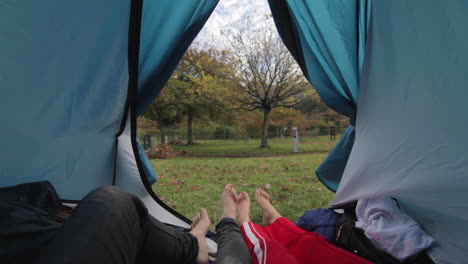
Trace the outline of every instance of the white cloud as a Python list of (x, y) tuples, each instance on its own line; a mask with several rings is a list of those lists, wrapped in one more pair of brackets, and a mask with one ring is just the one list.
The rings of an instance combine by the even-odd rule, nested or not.
[(217, 6), (200, 33), (197, 37), (195, 41), (206, 42), (215, 42), (217, 46), (221, 47), (225, 46), (223, 43), (223, 39), (220, 32), (225, 27), (231, 23), (248, 16), (254, 20), (253, 25), (257, 19), (259, 22), (266, 15), (271, 13), (267, 0), (220, 0)]

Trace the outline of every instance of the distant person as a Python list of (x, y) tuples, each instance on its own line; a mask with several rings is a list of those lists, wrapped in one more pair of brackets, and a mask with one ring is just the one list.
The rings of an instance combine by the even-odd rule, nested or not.
[(336, 126), (332, 125), (330, 126), (329, 127), (329, 131), (330, 141), (333, 142), (336, 140)]
[(316, 263), (339, 264), (371, 264), (372, 262), (337, 247), (328, 242), (325, 238), (313, 232), (309, 232), (302, 229), (289, 220), (281, 216), (269, 201), (269, 196), (263, 189), (257, 189), (255, 195), (255, 199), (257, 203), (263, 211), (263, 227), (250, 221), (250, 208), (251, 204), (249, 196), (246, 192), (242, 192), (238, 195), (237, 202), (237, 209), (243, 237), (246, 242), (252, 256), (252, 260), (254, 264), (282, 264), (286, 263), (291, 264)]

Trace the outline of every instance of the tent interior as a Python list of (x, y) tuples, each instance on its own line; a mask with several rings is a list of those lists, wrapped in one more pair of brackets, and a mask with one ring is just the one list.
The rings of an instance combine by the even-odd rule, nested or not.
[[(321, 181), (337, 193), (331, 206), (338, 207), (357, 200), (371, 197), (388, 196), (396, 198), (404, 211), (414, 218), (438, 243), (428, 252), (435, 263), (464, 263), (468, 247), (466, 243), (468, 219), (468, 141), (464, 138), (468, 133), (468, 121), (464, 111), (468, 90), (464, 87), (468, 82), (468, 37), (466, 33), (468, 2), (462, 0), (444, 1), (437, 0), (389, 1), (354, 0), (268, 0), (277, 28), (283, 40), (322, 99), (329, 107), (350, 118), (351, 125), (316, 173)], [(0, 101), (1, 140), (0, 147), (0, 187), (30, 182), (48, 180), (54, 185), (61, 197), (71, 201), (79, 200), (92, 189), (104, 185), (113, 184), (140, 197), (153, 215), (167, 223), (187, 227), (191, 221), (160, 201), (151, 188), (154, 173), (137, 141), (136, 119), (156, 96), (217, 4), (217, 0), (168, 0), (148, 1), (136, 0), (72, 1), (50, 0), (44, 1), (0, 0), (0, 82), (2, 94)]]

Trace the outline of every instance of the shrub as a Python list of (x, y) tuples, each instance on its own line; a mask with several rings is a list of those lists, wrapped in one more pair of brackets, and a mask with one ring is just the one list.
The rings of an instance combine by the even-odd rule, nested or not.
[(213, 135), (215, 139), (229, 139), (230, 137), (230, 129), (226, 127), (217, 127), (214, 132)]
[(176, 158), (174, 157), (185, 155), (186, 152), (184, 150), (180, 151), (176, 151), (171, 147), (168, 145), (163, 145), (159, 147), (154, 147), (146, 151), (147, 157), (150, 159), (159, 159)]
[(168, 144), (173, 145), (181, 145), (185, 144), (185, 142), (177, 138), (175, 139), (173, 139), (169, 140)]

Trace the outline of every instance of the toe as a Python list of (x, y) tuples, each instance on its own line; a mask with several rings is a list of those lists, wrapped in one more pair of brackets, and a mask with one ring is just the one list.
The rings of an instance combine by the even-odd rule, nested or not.
[(204, 216), (202, 217), (207, 216), (207, 214), (208, 214), (206, 209), (205, 208), (201, 208), (199, 214), (200, 212), (200, 216)]
[(260, 188), (256, 189), (255, 196), (258, 197), (262, 194), (261, 193), (262, 189), (258, 189)]

